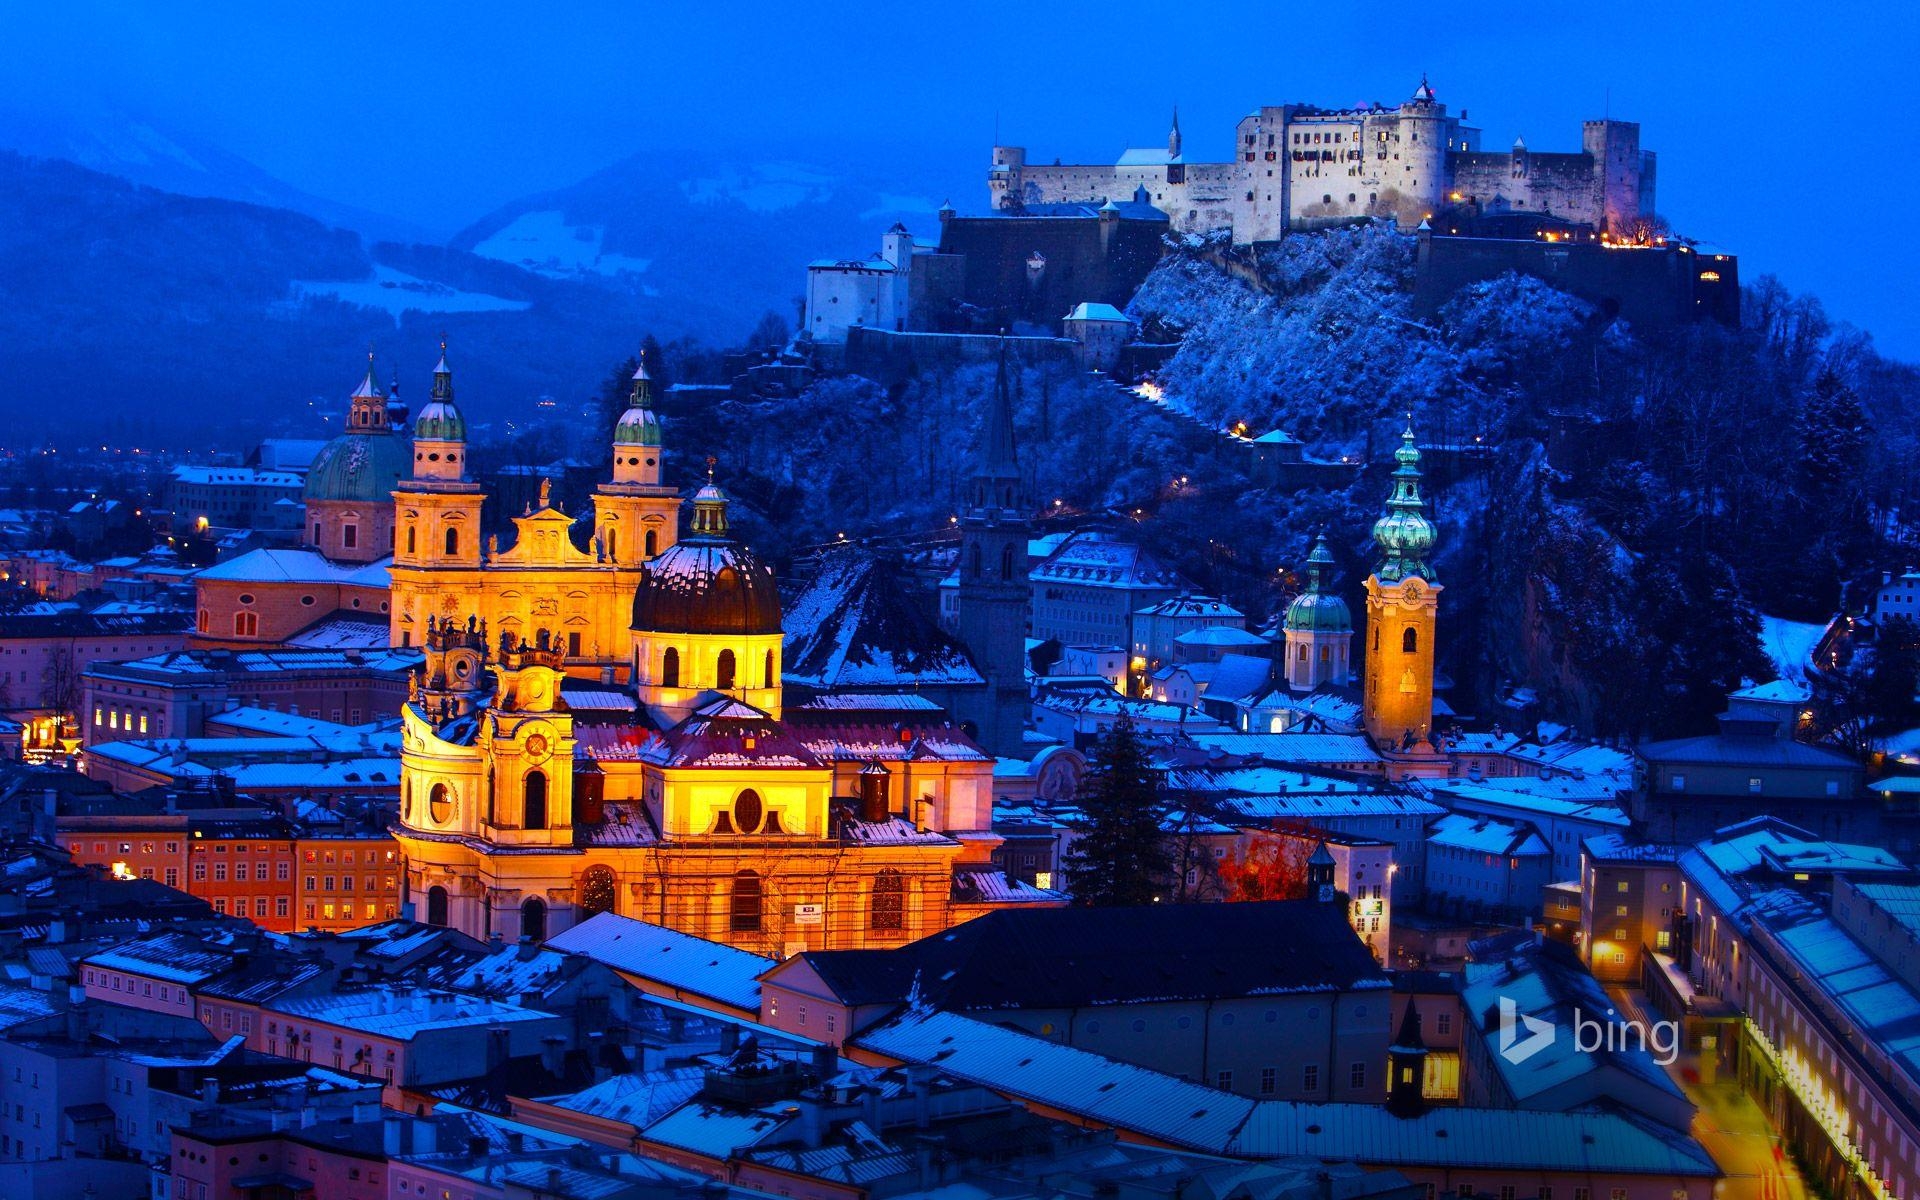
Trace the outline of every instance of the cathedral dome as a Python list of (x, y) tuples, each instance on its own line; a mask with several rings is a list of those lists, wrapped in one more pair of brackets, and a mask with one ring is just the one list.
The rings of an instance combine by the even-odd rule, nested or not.
[(690, 537), (679, 542), (641, 568), (641, 578), (634, 595), (631, 628), (640, 632), (663, 634), (779, 635), (782, 630), (782, 615), (774, 571), (745, 548), (722, 542)]
[(404, 439), (383, 429), (376, 432), (352, 432), (343, 434), (328, 442), (316, 456), (305, 479), (304, 496), (306, 501), (355, 501), (375, 503), (391, 503), (391, 494), (410, 468), (408, 443)]
[(710, 481), (695, 493), (693, 532), (643, 567), (633, 602), (631, 628), (638, 633), (666, 634), (779, 635), (782, 631), (782, 613), (774, 571), (748, 549), (736, 545), (727, 537), (726, 494)]

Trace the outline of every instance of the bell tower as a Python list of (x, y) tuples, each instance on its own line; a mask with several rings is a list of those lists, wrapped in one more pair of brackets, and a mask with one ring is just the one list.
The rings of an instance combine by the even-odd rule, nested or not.
[(956, 621), (957, 632), (986, 680), (984, 693), (972, 693), (954, 707), (982, 746), (999, 757), (1018, 757), (1024, 754), (1023, 735), (1028, 699), (1025, 654), (1029, 601), (1027, 544), (1029, 532), (1024, 514), (1030, 509), (1017, 460), (1006, 346), (1003, 338), (994, 388), (962, 514)]
[(531, 642), (503, 632), (494, 662), (494, 693), (480, 730), (479, 742), (485, 759), (487, 795), (483, 832), (488, 841), (500, 845), (569, 847), (573, 844), (572, 811), (573, 720), (560, 697), (565, 657), (560, 641), (542, 627)]
[(424, 645), (428, 620), (436, 614), (447, 616), (475, 610), (482, 562), (481, 525), (484, 490), (472, 480), (467, 467), (467, 432), (463, 416), (455, 402), (452, 377), (443, 342), (429, 400), (415, 419), (411, 477), (403, 480), (393, 494), (395, 509), (394, 557), (391, 568), (390, 641), (396, 645)]
[(633, 377), (629, 404), (613, 431), (613, 473), (611, 481), (600, 486), (595, 497), (596, 555), (617, 568), (637, 568), (672, 547), (678, 537), (679, 496), (662, 482), (663, 452), (662, 423), (654, 407), (653, 383), (643, 357)]
[(1363, 704), (1366, 730), (1382, 753), (1431, 753), (1435, 632), (1440, 586), (1427, 559), (1437, 541), (1435, 527), (1425, 514), (1420, 489), (1420, 455), (1410, 426), (1403, 434), (1386, 513), (1374, 524), (1373, 537), (1382, 560), (1367, 582), (1367, 642)]

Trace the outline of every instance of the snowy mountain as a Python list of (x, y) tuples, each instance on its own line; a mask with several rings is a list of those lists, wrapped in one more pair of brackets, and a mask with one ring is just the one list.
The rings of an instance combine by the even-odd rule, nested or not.
[(762, 314), (772, 310), (793, 324), (797, 300), (804, 291), (804, 263), (821, 256), (862, 256), (878, 248), (881, 233), (898, 220), (928, 241), (939, 236), (935, 213), (944, 198), (936, 181), (878, 179), (869, 163), (855, 171), (786, 161), (740, 164), (720, 157), (659, 152), (633, 156), (566, 188), (526, 197), (502, 207), (455, 236), (453, 247), (554, 279), (593, 279), (631, 294), (671, 300), (697, 330), (718, 343), (736, 343)]

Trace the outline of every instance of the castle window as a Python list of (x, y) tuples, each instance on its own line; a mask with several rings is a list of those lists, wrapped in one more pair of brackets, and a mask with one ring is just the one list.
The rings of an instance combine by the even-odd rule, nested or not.
[(544, 901), (537, 897), (530, 897), (521, 905), (521, 936), (539, 942), (544, 941), (547, 935), (547, 907)]
[(524, 782), (523, 826), (528, 829), (546, 829), (547, 823), (548, 777), (541, 770), (532, 770), (526, 776)]
[(740, 833), (754, 833), (760, 831), (765, 817), (764, 803), (758, 793), (752, 789), (745, 789), (737, 795), (733, 808), (733, 817), (735, 826)]
[(756, 933), (762, 930), (763, 896), (761, 879), (753, 870), (742, 870), (734, 876), (731, 902), (730, 929), (736, 933)]
[(736, 685), (736, 659), (732, 649), (724, 649), (719, 654), (716, 663), (716, 688), (720, 690), (730, 690)]
[(1403, 631), (1402, 646), (1403, 653), (1409, 654), (1418, 653), (1418, 636), (1417, 629), (1410, 626)]
[(578, 886), (575, 906), (582, 919), (600, 913), (613, 911), (617, 900), (616, 882), (613, 872), (605, 866), (592, 866), (582, 873)]
[(871, 897), (870, 928), (877, 932), (902, 932), (905, 925), (905, 882), (899, 871), (886, 867), (876, 876)]
[(661, 686), (670, 688), (679, 686), (680, 658), (677, 648), (668, 647), (665, 651), (663, 656), (660, 682)]
[(437, 885), (430, 888), (427, 893), (427, 924), (445, 927), (449, 922), (448, 909), (448, 894), (445, 888)]
[(450, 556), (459, 554), (459, 532), (457, 528), (450, 527), (445, 530), (444, 542), (445, 554)]

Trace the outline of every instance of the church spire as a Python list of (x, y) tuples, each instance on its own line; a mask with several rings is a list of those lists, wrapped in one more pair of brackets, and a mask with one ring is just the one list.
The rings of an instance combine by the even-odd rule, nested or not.
[(1377, 576), (1387, 582), (1416, 577), (1431, 581), (1437, 577), (1425, 558), (1436, 542), (1436, 529), (1424, 513), (1425, 505), (1420, 488), (1420, 453), (1415, 443), (1415, 436), (1410, 423), (1402, 434), (1402, 445), (1395, 453), (1397, 466), (1392, 475), (1392, 489), (1386, 505), (1387, 512), (1373, 526), (1373, 538), (1383, 557)]
[(994, 389), (977, 451), (972, 491), (974, 508), (984, 515), (987, 510), (1021, 508), (1022, 487), (1016, 447), (1006, 338), (1001, 337)]
[(435, 370), (430, 400), (449, 403), (453, 400), (453, 391), (451, 371), (447, 358), (447, 342), (443, 339), (440, 344), (440, 357)]
[(1173, 109), (1171, 128), (1169, 133), (1168, 150), (1170, 159), (1178, 159), (1182, 153), (1182, 138), (1179, 121), (1178, 107), (1176, 103)]

